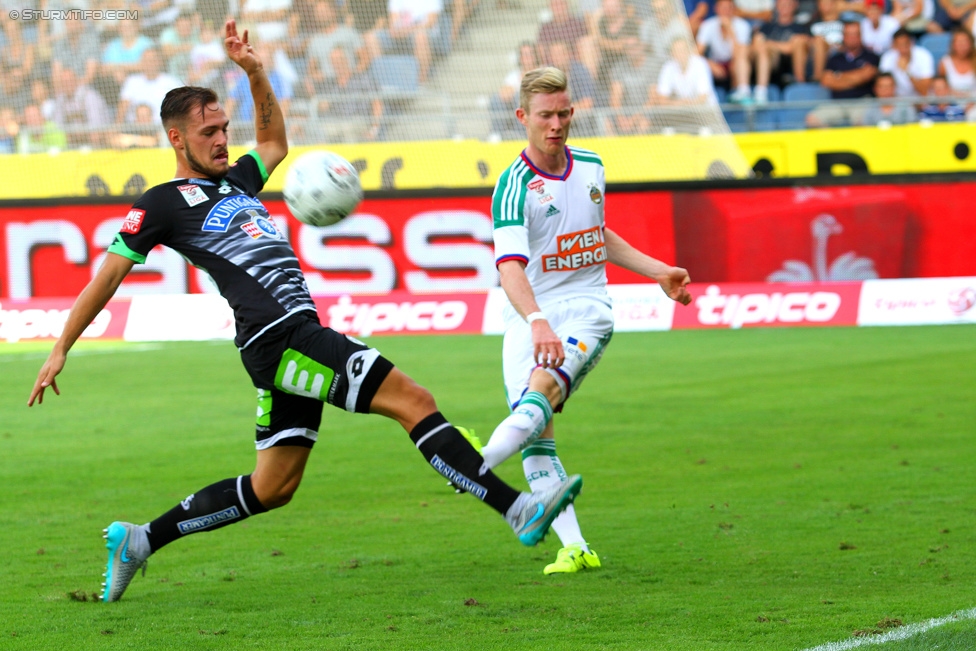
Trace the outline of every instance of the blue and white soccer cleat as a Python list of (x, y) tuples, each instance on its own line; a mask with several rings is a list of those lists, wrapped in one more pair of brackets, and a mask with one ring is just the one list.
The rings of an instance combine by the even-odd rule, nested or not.
[(581, 490), (583, 482), (581, 475), (571, 475), (565, 481), (545, 489), (528, 494), (527, 502), (511, 524), (520, 541), (527, 546), (534, 546), (545, 538), (553, 521), (568, 505), (572, 503)]
[(133, 544), (133, 535), (146, 536), (138, 525), (122, 522), (114, 522), (103, 531), (108, 551), (108, 558), (101, 598), (103, 602), (113, 602), (119, 600), (137, 571), (141, 568), (145, 576), (146, 560), (150, 554), (147, 541), (140, 541), (144, 544)]

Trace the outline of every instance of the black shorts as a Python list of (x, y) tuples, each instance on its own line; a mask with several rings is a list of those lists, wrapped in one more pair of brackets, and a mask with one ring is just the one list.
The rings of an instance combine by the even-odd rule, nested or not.
[(316, 440), (324, 402), (354, 413), (368, 413), (373, 397), (393, 367), (378, 351), (322, 325), (308, 315), (296, 314), (263, 335), (241, 351), (242, 360), (258, 392), (256, 446), (259, 450), (280, 445), (311, 447)]

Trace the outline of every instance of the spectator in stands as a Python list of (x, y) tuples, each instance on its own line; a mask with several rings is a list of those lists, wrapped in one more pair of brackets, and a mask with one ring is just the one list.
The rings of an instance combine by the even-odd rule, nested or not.
[[(872, 105), (862, 113), (860, 123), (864, 126), (870, 126), (899, 125), (915, 122), (915, 111), (913, 107), (904, 103), (898, 104), (881, 102)], [(888, 73), (882, 72), (876, 76), (873, 88), (874, 96), (880, 100), (890, 100), (895, 98), (896, 83), (893, 77)]]
[(841, 13), (840, 0), (818, 0), (817, 13), (812, 22), (810, 29), (812, 38), (811, 47), (813, 62), (812, 77), (814, 81), (820, 81), (828, 58), (840, 49), (843, 39), (843, 24), (840, 18)]
[(684, 0), (684, 4), (688, 18), (692, 34), (696, 37), (702, 21), (714, 15), (714, 10), (715, 0)]
[[(307, 73), (308, 67), (308, 56), (307, 49), (310, 39), (321, 27), (316, 15), (316, 9), (319, 4), (318, 0), (293, 0), (292, 10), (288, 17), (288, 33), (283, 45), (282, 52), (292, 64), (298, 73)], [(339, 13), (339, 22), (345, 25), (352, 22), (350, 17), (344, 10)], [(306, 85), (302, 83), (295, 86), (296, 96), (307, 96), (305, 91)], [(347, 1), (344, 6), (348, 5)]]
[(203, 19), (201, 26), (199, 42), (192, 47), (190, 51), (191, 66), (188, 73), (187, 81), (188, 85), (208, 87), (219, 84), (220, 72), (226, 60), (222, 39), (214, 22)]
[[(574, 130), (579, 127), (580, 111), (586, 112), (592, 110), (598, 103), (598, 91), (597, 86), (586, 67), (574, 58), (569, 44), (563, 41), (554, 41), (549, 48), (549, 60), (542, 63), (561, 69), (566, 74), (572, 95), (573, 103), (576, 113), (573, 119)], [(631, 44), (637, 38), (636, 33), (629, 37)], [(642, 48), (637, 40), (637, 47)]]
[[(873, 89), (874, 77), (878, 74), (879, 56), (864, 48), (861, 39), (860, 25), (855, 22), (846, 22), (844, 26), (842, 48), (828, 59), (820, 84), (830, 91), (832, 99), (839, 100), (855, 99), (871, 96)], [(807, 115), (806, 122), (808, 127), (843, 126), (849, 124), (858, 124), (860, 115), (863, 111), (858, 106), (851, 106), (846, 103), (833, 103), (818, 107)]]
[(191, 67), (190, 53), (195, 45), (199, 43), (200, 20), (199, 15), (188, 9), (183, 9), (174, 20), (173, 24), (164, 29), (159, 38), (159, 45), (165, 60), (167, 72), (174, 76), (185, 75)]
[(861, 21), (861, 36), (864, 47), (880, 56), (891, 47), (893, 35), (901, 28), (901, 24), (892, 16), (884, 13), (885, 7), (885, 0), (865, 0), (865, 16)]
[(98, 71), (102, 53), (102, 49), (97, 34), (94, 30), (86, 28), (86, 21), (78, 20), (64, 20), (65, 29), (61, 35), (52, 39), (51, 46), (52, 77), (56, 78), (63, 67), (69, 67), (73, 69), (80, 84), (91, 85), (95, 82)]
[(976, 49), (973, 33), (965, 29), (958, 28), (953, 31), (949, 52), (940, 61), (938, 65), (938, 74), (945, 77), (952, 92), (957, 95), (973, 95), (976, 91)]
[(386, 27), (387, 13), (387, 0), (346, 0), (344, 4), (345, 9), (352, 21), (352, 27), (362, 34), (368, 34)]
[(99, 93), (89, 86), (79, 84), (72, 68), (64, 67), (55, 81), (56, 96), (53, 120), (68, 133), (68, 143), (73, 146), (100, 146), (104, 139), (103, 130), (111, 124), (111, 112), (106, 102)]
[(23, 112), (17, 140), (17, 153), (24, 154), (61, 151), (67, 148), (67, 138), (63, 130), (52, 120), (45, 118), (39, 105), (31, 103), (25, 106)]
[[(611, 70), (625, 58), (624, 45), (626, 38), (640, 35), (640, 25), (632, 14), (632, 8), (621, 0), (603, 0), (600, 15), (597, 22), (596, 42), (599, 50), (599, 63), (597, 74), (591, 77), (596, 80), (606, 88)], [(573, 98), (575, 104), (577, 97), (574, 90)], [(569, 84), (573, 88), (573, 81), (570, 77)], [(568, 76), (570, 71), (564, 69)], [(556, 41), (564, 43), (567, 41)]]
[(44, 120), (53, 120), (54, 112), (55, 103), (48, 84), (43, 78), (36, 78), (31, 81), (30, 88), (30, 102), (35, 105), (38, 106)]
[(786, 75), (792, 75), (790, 81), (805, 82), (809, 36), (808, 30), (803, 26), (795, 22), (796, 0), (776, 0), (776, 15), (774, 20), (763, 25), (755, 36), (753, 42), (753, 48), (756, 61), (756, 85), (754, 98), (757, 103), (764, 104), (768, 101), (768, 86), (772, 78), (771, 73), (776, 72), (776, 80)]
[(613, 135), (629, 135), (647, 133), (650, 127), (650, 121), (643, 108), (647, 100), (649, 88), (654, 84), (657, 71), (651, 58), (647, 54), (639, 39), (635, 36), (627, 38), (626, 59), (617, 64), (611, 73), (609, 105), (613, 112), (613, 118), (604, 128)]
[(120, 85), (127, 75), (138, 72), (142, 55), (145, 50), (153, 46), (152, 40), (139, 32), (138, 20), (119, 20), (119, 35), (107, 44), (103, 50), (101, 60), (103, 72), (113, 77)]
[(318, 97), (318, 111), (326, 118), (325, 123), (327, 141), (352, 142), (381, 140), (384, 114), (384, 106), (379, 96), (380, 92), (371, 76), (365, 71), (357, 72), (348, 57), (347, 50), (340, 46), (332, 50), (330, 66), (335, 72), (334, 76), (323, 80), (322, 84), (316, 88)]
[[(675, 10), (675, 3), (671, 0), (651, 0), (649, 16), (642, 22), (640, 34), (642, 43), (651, 47), (651, 52), (663, 60), (669, 57), (671, 53), (669, 46), (676, 39), (685, 37), (689, 30), (694, 34), (697, 30), (698, 24), (693, 30), (688, 20)], [(701, 3), (707, 10), (709, 5)]]
[(489, 100), (489, 109), (491, 118), (491, 131), (494, 139), (502, 140), (519, 139), (524, 137), (524, 128), (516, 117), (514, 112), (519, 103), (519, 93), (522, 76), (528, 71), (540, 67), (535, 44), (524, 40), (519, 46), (517, 67), (507, 74), (501, 87)]
[(26, 91), (29, 79), (33, 73), (35, 48), (25, 40), (23, 33), (23, 21), (3, 19), (4, 44), (0, 48), (0, 67), (5, 75), (15, 77), (11, 80), (11, 86), (16, 87), (19, 94)]
[(774, 0), (734, 0), (735, 11), (735, 15), (744, 19), (750, 24), (751, 29), (755, 32), (760, 26), (773, 20), (774, 12)]
[(11, 154), (15, 152), (17, 143), (17, 137), (19, 130), (19, 126), (15, 118), (15, 113), (12, 106), (0, 106), (0, 154)]
[(912, 34), (920, 34), (932, 31), (941, 31), (941, 27), (932, 21), (935, 15), (935, 0), (892, 0), (890, 15)]
[[(597, 106), (605, 104), (599, 100), (600, 94), (596, 83), (590, 75), (586, 67), (572, 57), (571, 49), (568, 43), (561, 41), (554, 41), (549, 48), (550, 60), (544, 63), (562, 70), (567, 76), (575, 112), (573, 118), (573, 130), (575, 134), (584, 137), (593, 137), (599, 135), (596, 120), (592, 110)], [(631, 41), (639, 43), (635, 31), (634, 35), (630, 37)]]
[(344, 49), (346, 61), (357, 71), (364, 71), (368, 66), (368, 57), (365, 51), (365, 42), (359, 33), (351, 27), (339, 21), (339, 14), (333, 0), (321, 0), (315, 4), (315, 18), (318, 28), (309, 40), (307, 48), (307, 72), (305, 83), (313, 89), (336, 77), (336, 73), (332, 66), (332, 53), (338, 46)]
[(292, 0), (242, 0), (242, 23), (252, 25), (253, 32), (257, 37), (257, 41), (262, 44), (272, 41), (284, 41), (288, 34), (288, 15), (292, 7)]
[(919, 110), (918, 118), (935, 122), (949, 122), (962, 121), (966, 119), (966, 107), (953, 102), (953, 94), (946, 78), (940, 75), (933, 78), (929, 97), (937, 101), (925, 105)]
[(443, 0), (389, 0), (387, 7), (387, 18), (386, 27), (366, 34), (366, 42), (370, 57), (374, 59), (385, 53), (401, 54), (412, 53), (417, 60), (419, 69), (418, 80), (423, 85), (428, 79), (432, 62), (432, 40), (438, 37), (443, 4)]
[(729, 84), (733, 91), (730, 100), (734, 102), (747, 103), (752, 100), (749, 84), (751, 72), (750, 50), (751, 38), (751, 29), (747, 21), (734, 15), (734, 6), (732, 0), (717, 0), (715, 6), (715, 15), (702, 22), (696, 37), (700, 53), (707, 58), (713, 77), (717, 84)]
[(158, 111), (154, 114), (151, 108), (146, 104), (141, 104), (136, 107), (133, 121), (120, 125), (110, 136), (108, 142), (110, 147), (117, 149), (140, 148), (153, 148), (169, 143), (159, 123)]
[(937, 22), (943, 31), (949, 31), (960, 27), (968, 29), (972, 29), (972, 24), (974, 12), (976, 8), (976, 0), (937, 0), (942, 10), (937, 16)]
[(549, 56), (548, 49), (551, 44), (558, 41), (569, 43), (572, 48), (574, 57), (586, 66), (592, 76), (597, 77), (599, 73), (599, 47), (594, 37), (588, 33), (588, 28), (585, 20), (581, 17), (572, 13), (567, 0), (550, 0), (551, 19), (540, 25), (536, 40), (539, 49), (538, 56), (541, 60), (548, 60)]
[(136, 119), (136, 111), (139, 106), (148, 106), (155, 122), (160, 123), (159, 112), (166, 93), (170, 90), (184, 85), (180, 79), (163, 71), (163, 60), (159, 51), (155, 48), (149, 48), (143, 52), (141, 64), (142, 71), (128, 76), (122, 86), (116, 119), (117, 123), (134, 123)]
[(694, 52), (686, 39), (678, 38), (673, 41), (670, 48), (671, 56), (662, 67), (656, 85), (652, 85), (650, 91), (651, 105), (668, 105), (675, 106), (705, 104), (717, 104), (711, 72), (706, 59)]
[(891, 74), (895, 81), (896, 87), (896, 96), (901, 97), (923, 96), (927, 94), (931, 80), (935, 73), (935, 66), (933, 58), (930, 52), (924, 48), (914, 44), (912, 37), (903, 27), (895, 33), (892, 48), (881, 56), (878, 70)]

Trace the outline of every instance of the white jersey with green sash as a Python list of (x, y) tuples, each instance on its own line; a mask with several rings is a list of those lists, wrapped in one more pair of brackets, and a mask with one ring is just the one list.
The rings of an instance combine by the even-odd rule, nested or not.
[(540, 307), (565, 299), (585, 296), (599, 299), (609, 305), (606, 272), (607, 253), (604, 238), (605, 176), (602, 160), (594, 152), (574, 147), (566, 147), (567, 168), (561, 176), (552, 176), (536, 168), (523, 151), (519, 158), (501, 174), (493, 192), (492, 209), (496, 265), (509, 260), (521, 260)]

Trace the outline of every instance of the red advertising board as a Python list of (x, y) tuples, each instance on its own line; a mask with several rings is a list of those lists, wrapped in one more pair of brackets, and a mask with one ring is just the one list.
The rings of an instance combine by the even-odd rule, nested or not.
[[(56, 338), (60, 336), (74, 299), (60, 298), (62, 299), (34, 299), (27, 301), (17, 301), (5, 300), (0, 303), (0, 341), (15, 342), (28, 340)], [(111, 300), (82, 334), (82, 339), (122, 339), (130, 307), (128, 300)]]
[(675, 309), (672, 328), (721, 328), (851, 325), (857, 324), (861, 282), (850, 283), (716, 284), (694, 284), (690, 286), (694, 301), (687, 307)]
[[(268, 201), (265, 206), (289, 235), (313, 295), (384, 294), (391, 291), (430, 292), (462, 292), (482, 290), (497, 285), (489, 197), (413, 198), (364, 201), (355, 214), (336, 226), (325, 230), (308, 227), (290, 217), (282, 201)], [(64, 297), (77, 295), (87, 283), (128, 213), (129, 204), (0, 208), (0, 298)], [(607, 224), (640, 248), (663, 260), (675, 259), (670, 193), (616, 193), (607, 202)], [(136, 266), (117, 295), (212, 292), (208, 279), (174, 252), (161, 247), (150, 254), (146, 264)], [(618, 268), (609, 268), (608, 272), (611, 283), (640, 282), (642, 277)]]

